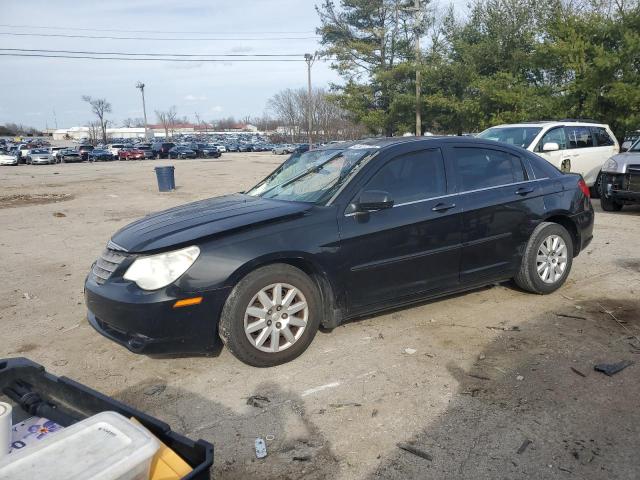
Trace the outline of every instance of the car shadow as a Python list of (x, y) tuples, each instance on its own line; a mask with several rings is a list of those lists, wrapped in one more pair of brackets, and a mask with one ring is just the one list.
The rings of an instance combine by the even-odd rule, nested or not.
[[(202, 438), (214, 444), (214, 466), (211, 471), (213, 479), (298, 479), (322, 479), (334, 477), (338, 471), (338, 462), (328, 441), (306, 413), (303, 401), (299, 396), (283, 389), (277, 384), (270, 382), (260, 384), (253, 394), (256, 398), (240, 398), (230, 401), (236, 404), (235, 409), (206, 397), (223, 386), (215, 384), (203, 384), (199, 392), (188, 391), (155, 378), (150, 378), (113, 395), (116, 399), (126, 403), (171, 425), (173, 430), (195, 440)], [(255, 438), (261, 438), (266, 441), (268, 456), (262, 459), (255, 458)]]
[[(500, 332), (470, 366), (451, 362), (446, 367), (459, 384), (446, 411), (429, 424), (415, 428), (404, 441), (430, 456), (429, 460), (399, 448), (383, 457), (369, 478), (399, 479), (404, 478), (508, 479), (577, 478), (593, 479), (612, 478), (637, 478), (640, 462), (637, 450), (640, 433), (640, 411), (637, 407), (640, 390), (639, 373), (640, 363), (640, 301), (604, 298), (580, 302), (556, 312), (547, 311), (534, 320), (520, 324), (517, 318), (508, 320), (514, 325)], [(594, 365), (604, 362), (612, 363), (629, 360), (638, 362), (610, 378), (594, 370)], [(603, 311), (611, 311), (618, 321)]]

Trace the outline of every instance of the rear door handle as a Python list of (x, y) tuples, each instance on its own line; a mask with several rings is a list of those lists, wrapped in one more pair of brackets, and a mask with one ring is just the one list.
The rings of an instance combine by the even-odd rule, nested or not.
[(455, 208), (456, 204), (455, 203), (449, 204), (443, 203), (439, 203), (433, 207), (431, 211), (438, 212), (444, 212), (450, 209)]
[(517, 189), (515, 193), (518, 195), (522, 195), (523, 196), (533, 192), (534, 190), (534, 188), (530, 187), (521, 187)]

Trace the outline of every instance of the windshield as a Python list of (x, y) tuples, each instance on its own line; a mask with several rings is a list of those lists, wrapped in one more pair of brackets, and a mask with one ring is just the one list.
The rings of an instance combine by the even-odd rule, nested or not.
[(248, 195), (281, 200), (322, 203), (328, 200), (365, 162), (375, 150), (368, 149), (324, 150), (315, 150), (291, 155), (283, 164), (264, 180), (247, 192)]
[(34, 154), (49, 154), (49, 151), (45, 149), (36, 149), (31, 152)]
[(635, 141), (635, 142), (629, 149), (630, 152), (640, 152), (640, 138)]
[(492, 127), (480, 133), (477, 137), (480, 138), (497, 141), (526, 148), (531, 144), (535, 137), (539, 134), (542, 129), (541, 127)]

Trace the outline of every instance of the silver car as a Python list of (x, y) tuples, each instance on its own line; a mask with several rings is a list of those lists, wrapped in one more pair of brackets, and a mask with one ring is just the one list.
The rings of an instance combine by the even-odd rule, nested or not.
[(27, 151), (26, 158), (26, 163), (34, 165), (39, 164), (55, 164), (55, 158), (48, 149), (32, 149)]
[(603, 210), (608, 211), (620, 211), (625, 204), (640, 204), (640, 139), (637, 139), (633, 145), (626, 152), (615, 155), (608, 159), (604, 164), (602, 168), (602, 174), (600, 188), (600, 199)]
[(18, 158), (16, 153), (12, 154), (4, 150), (0, 150), (0, 165), (18, 165)]

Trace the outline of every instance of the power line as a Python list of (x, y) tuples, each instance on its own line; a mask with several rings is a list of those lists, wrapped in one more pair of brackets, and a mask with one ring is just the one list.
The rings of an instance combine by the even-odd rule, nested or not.
[(86, 51), (64, 50), (34, 49), (6, 48), (0, 48), (0, 51), (25, 52), (56, 53), (72, 54), (91, 55), (107, 55), (130, 56), (166, 57), (300, 57), (304, 57), (304, 54), (188, 54), (166, 53), (142, 53), (120, 52), (106, 52)]
[(18, 53), (0, 53), (0, 56), (25, 57), (50, 58), (82, 59), (105, 60), (138, 61), (153, 61), (176, 62), (236, 62), (303, 62), (304, 58), (298, 59), (291, 59), (287, 58), (277, 59), (264, 59), (260, 58), (252, 59), (221, 59), (201, 58), (197, 59), (191, 58), (162, 58), (156, 57), (152, 58), (144, 57), (146, 58), (137, 57), (133, 58), (119, 57), (110, 57), (104, 56), (100, 57), (81, 55), (64, 55), (42, 54)]
[[(69, 30), (101, 32), (134, 33), (171, 34), (201, 34), (232, 35), (238, 32), (204, 31), (178, 31), (156, 30), (141, 30), (137, 29), (133, 30), (119, 29), (82, 28), (74, 27), (35, 26), (37, 25), (20, 25), (0, 24), (0, 27), (13, 28), (43, 29), (54, 30)], [(253, 31), (251, 32), (244, 32), (252, 35), (255, 34), (309, 34), (315, 32), (307, 31)]]
[(261, 41), (284, 40), (294, 40), (317, 39), (317, 36), (299, 37), (273, 37), (251, 38), (238, 37), (220, 38), (170, 38), (148, 37), (130, 37), (98, 35), (63, 34), (31, 33), (13, 32), (0, 32), (0, 35), (15, 36), (55, 37), (62, 38), (80, 38), (97, 39), (120, 40), (162, 41), (246, 41)]

